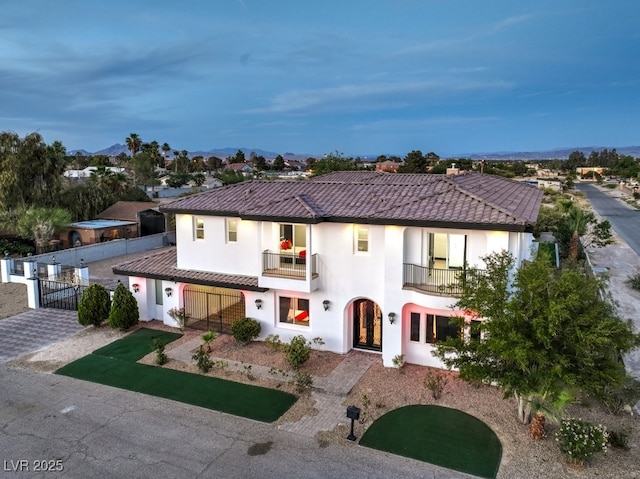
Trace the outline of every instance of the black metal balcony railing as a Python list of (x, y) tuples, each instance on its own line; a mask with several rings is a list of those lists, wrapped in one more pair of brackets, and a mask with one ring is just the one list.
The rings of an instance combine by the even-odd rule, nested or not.
[(317, 277), (317, 254), (302, 257), (292, 254), (283, 254), (273, 253), (267, 250), (262, 253), (262, 271), (264, 275), (273, 276), (278, 276), (297, 279), (306, 279), (307, 275), (307, 262), (310, 261), (311, 273), (311, 277)]
[(471, 269), (450, 269), (432, 268), (411, 264), (403, 263), (403, 287), (407, 287), (434, 294), (450, 296), (458, 296), (462, 294), (464, 282), (471, 280), (468, 274)]

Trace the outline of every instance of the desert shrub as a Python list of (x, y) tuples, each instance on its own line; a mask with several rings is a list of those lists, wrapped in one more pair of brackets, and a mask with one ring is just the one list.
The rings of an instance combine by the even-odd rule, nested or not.
[(139, 312), (137, 302), (132, 293), (120, 282), (114, 292), (113, 300), (108, 318), (110, 326), (115, 329), (126, 330), (138, 323), (139, 317)]
[(630, 450), (629, 441), (629, 437), (630, 431), (625, 429), (626, 430), (613, 430), (609, 431), (608, 436), (608, 444), (613, 447), (625, 450)]
[(103, 285), (96, 283), (86, 287), (78, 304), (78, 321), (80, 325), (85, 326), (91, 325), (98, 327), (109, 318), (111, 303), (109, 292)]
[(283, 344), (279, 337), (279, 335), (270, 334), (265, 338), (264, 342), (274, 351), (280, 351), (282, 348)]
[(178, 326), (181, 331), (184, 331), (190, 317), (185, 308), (179, 308), (175, 307), (166, 312), (167, 314), (178, 323)]
[(293, 381), (294, 384), (298, 393), (302, 393), (306, 391), (312, 387), (313, 383), (313, 379), (311, 374), (307, 372), (300, 371), (296, 371)]
[(393, 367), (400, 371), (402, 371), (403, 368), (405, 364), (404, 355), (402, 354), (398, 354), (392, 358), (392, 361)]
[(168, 359), (164, 352), (165, 348), (165, 343), (158, 338), (155, 338), (152, 343), (152, 348), (156, 353), (156, 357), (155, 361), (157, 365), (163, 365), (167, 363)]
[(231, 326), (231, 331), (234, 338), (238, 343), (245, 345), (257, 338), (261, 331), (261, 325), (257, 320), (250, 318), (244, 318), (234, 322)]
[(443, 391), (448, 381), (447, 376), (443, 373), (436, 371), (428, 370), (428, 371), (424, 379), (424, 384), (427, 389), (431, 391), (433, 399), (437, 400), (440, 398)]
[(560, 429), (555, 435), (556, 441), (558, 442), (560, 450), (571, 463), (582, 465), (586, 462), (597, 452), (604, 452), (607, 448), (608, 434), (605, 427), (600, 425), (595, 425), (585, 421), (574, 419), (567, 419), (562, 420)]
[(292, 338), (290, 342), (283, 345), (283, 349), (285, 354), (285, 359), (292, 369), (297, 370), (310, 358), (311, 348), (310, 341), (309, 343), (303, 335), (299, 335)]
[(213, 363), (207, 352), (206, 352), (202, 346), (200, 346), (197, 351), (191, 358), (196, 361), (196, 365), (201, 372), (206, 373), (213, 367)]
[(640, 290), (640, 273), (630, 276), (627, 280), (627, 282), (631, 288), (638, 290)]

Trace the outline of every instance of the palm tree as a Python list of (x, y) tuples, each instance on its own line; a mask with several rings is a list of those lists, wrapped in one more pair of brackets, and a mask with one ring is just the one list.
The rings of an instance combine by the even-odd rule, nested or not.
[(126, 146), (134, 157), (140, 150), (142, 145), (142, 141), (138, 134), (132, 132), (129, 137), (126, 138)]

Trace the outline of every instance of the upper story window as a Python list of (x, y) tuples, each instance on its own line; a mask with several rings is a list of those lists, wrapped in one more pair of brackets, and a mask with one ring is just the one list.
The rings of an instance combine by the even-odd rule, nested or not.
[(300, 224), (283, 224), (285, 223), (279, 225), (280, 242), (279, 247), (281, 253), (290, 254), (297, 254), (306, 249), (306, 225)]
[(227, 219), (227, 242), (229, 243), (233, 243), (237, 242), (237, 234), (238, 220), (236, 219)]
[(460, 234), (428, 233), (428, 253), (429, 267), (439, 269), (462, 269), (466, 261), (466, 235)]
[(355, 251), (359, 253), (364, 253), (369, 252), (369, 228), (365, 226), (355, 226), (354, 238), (355, 246)]
[(205, 237), (204, 226), (204, 220), (201, 218), (195, 217), (193, 227), (194, 225), (194, 239), (204, 239)]

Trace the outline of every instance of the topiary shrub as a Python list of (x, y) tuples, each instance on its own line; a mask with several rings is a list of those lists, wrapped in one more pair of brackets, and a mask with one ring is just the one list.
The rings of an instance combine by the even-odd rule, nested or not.
[(121, 283), (119, 283), (114, 292), (113, 300), (108, 320), (111, 327), (115, 329), (126, 330), (138, 323), (139, 317), (139, 312), (137, 302), (130, 291)]
[(78, 304), (78, 321), (80, 325), (85, 326), (93, 325), (95, 327), (99, 327), (102, 323), (108, 319), (110, 311), (111, 303), (109, 292), (103, 285), (96, 283), (86, 287)]
[(309, 343), (303, 335), (299, 335), (292, 338), (290, 342), (283, 345), (286, 360), (293, 370), (297, 370), (310, 358), (311, 348), (310, 341)]
[(234, 338), (238, 343), (245, 345), (257, 338), (261, 331), (261, 325), (257, 320), (250, 318), (243, 318), (231, 324), (231, 331)]

